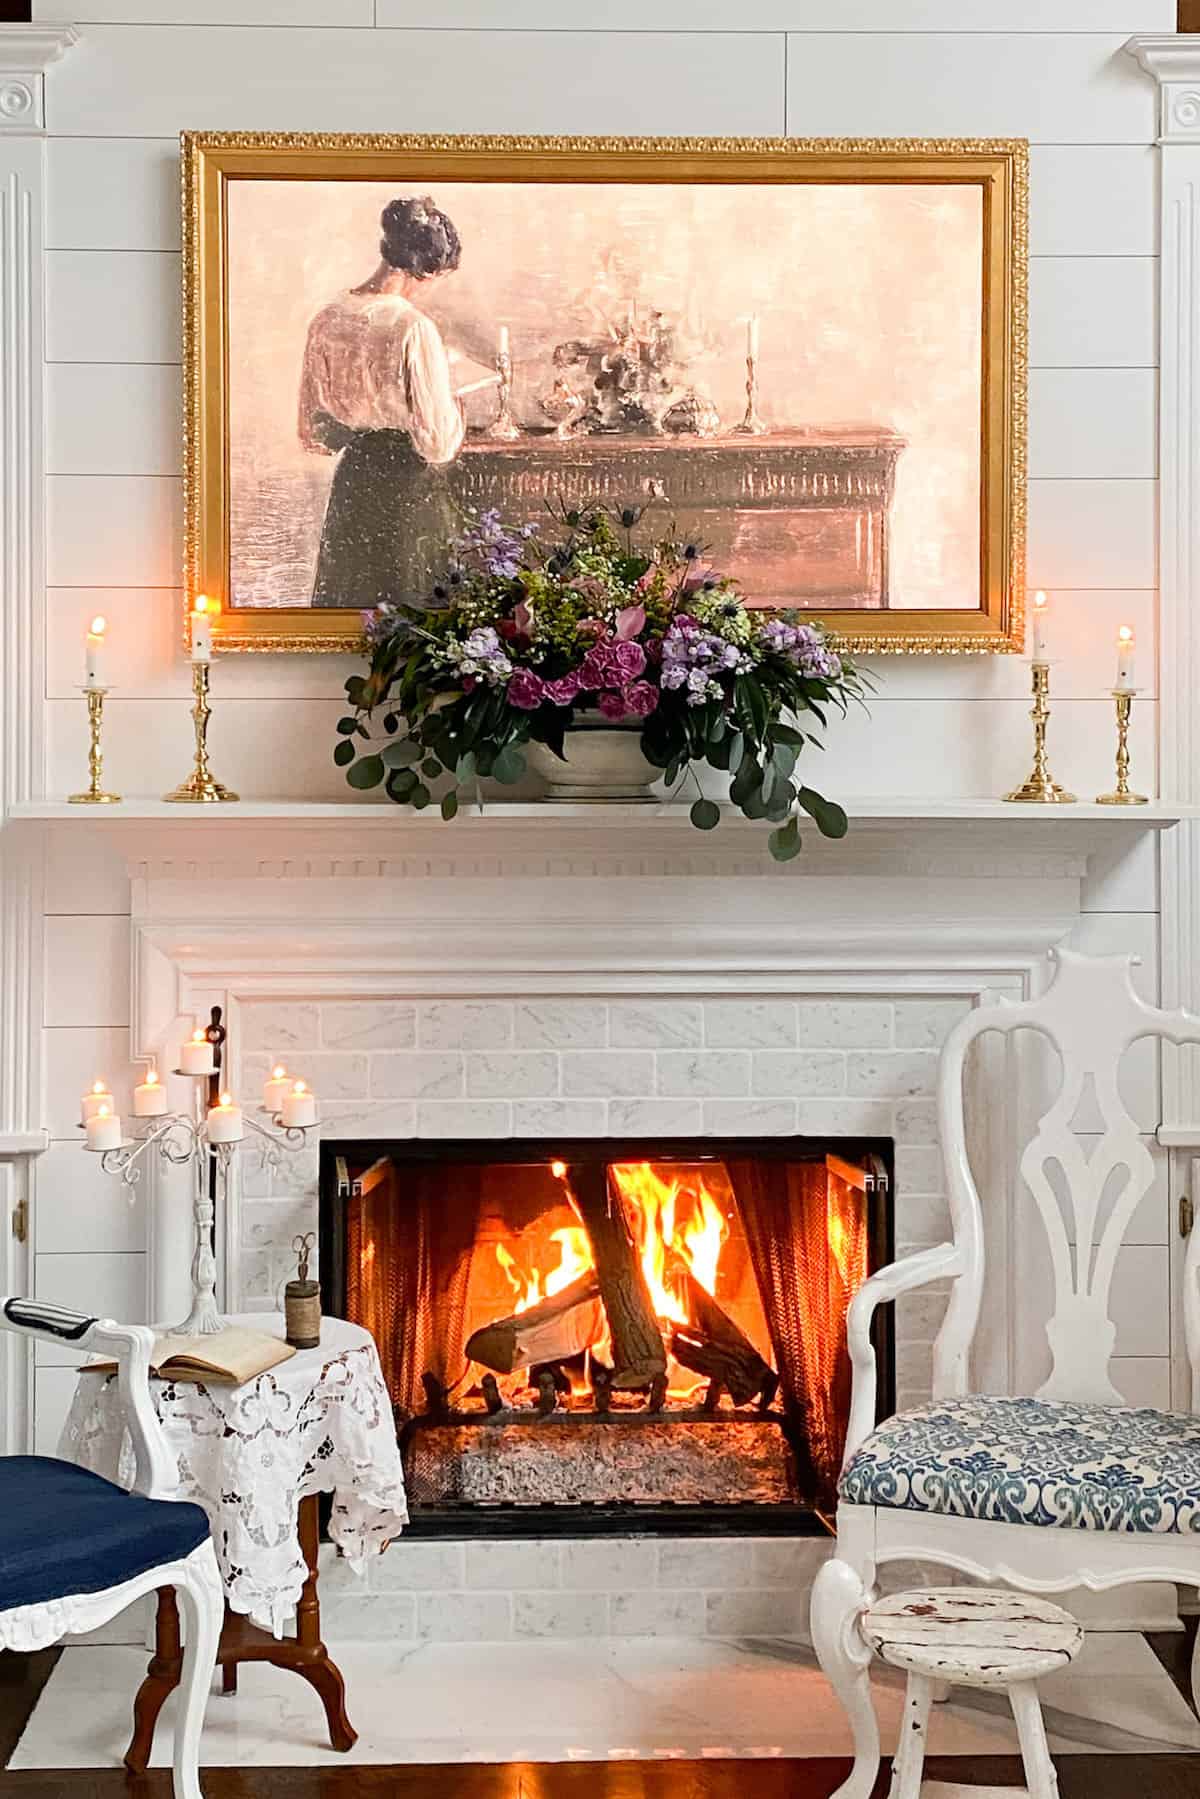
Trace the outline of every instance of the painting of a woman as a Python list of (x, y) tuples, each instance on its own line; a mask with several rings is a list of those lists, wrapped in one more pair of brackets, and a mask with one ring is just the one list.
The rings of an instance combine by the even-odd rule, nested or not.
[(428, 292), (459, 266), (462, 245), (453, 221), (428, 198), (396, 198), (381, 213), (380, 263), (364, 283), (339, 295), (316, 314), (309, 326), (300, 382), (298, 430), (302, 447), (312, 453), (338, 457), (326, 507), (312, 598), (314, 607), (371, 608), (388, 599), (411, 598), (427, 584), (431, 565), (442, 552), (451, 520), (439, 471), (454, 460), (463, 442), (464, 424), (440, 330), (422, 307)]

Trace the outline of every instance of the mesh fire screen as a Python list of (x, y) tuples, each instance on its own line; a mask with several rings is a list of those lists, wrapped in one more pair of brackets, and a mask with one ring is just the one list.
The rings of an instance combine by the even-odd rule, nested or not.
[(850, 1401), (845, 1315), (852, 1294), (888, 1251), (886, 1148), (839, 1145), (837, 1154), (812, 1145), (631, 1150), (604, 1142), (549, 1151), (519, 1145), (459, 1147), (336, 1159), (341, 1176), (322, 1204), (322, 1275), (327, 1306), (372, 1330), (395, 1408), (414, 1513), (504, 1508), (830, 1507)]

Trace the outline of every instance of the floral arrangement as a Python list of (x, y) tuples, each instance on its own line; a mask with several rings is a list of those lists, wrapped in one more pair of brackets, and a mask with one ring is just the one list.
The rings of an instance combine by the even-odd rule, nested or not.
[[(841, 837), (847, 828), (845, 811), (796, 779), (797, 761), (806, 743), (821, 744), (806, 723), (863, 696), (865, 678), (828, 644), (819, 625), (788, 614), (762, 615), (746, 607), (733, 582), (708, 567), (700, 547), (669, 535), (643, 549), (634, 545), (641, 509), (559, 508), (539, 522), (508, 526), (494, 510), (473, 519), (453, 545), (444, 576), (421, 602), (386, 603), (364, 616), (371, 669), (345, 682), (352, 713), (340, 720), (334, 758), (356, 789), (383, 785), (390, 799), (420, 809), (432, 802), (431, 782), (451, 778), (439, 801), (443, 818), (455, 816), (462, 788), (477, 791), (481, 776), (512, 784), (526, 772), (522, 745), (533, 739), (563, 756), (565, 736), (581, 713), (640, 731), (642, 752), (672, 788), (690, 778), (697, 790), (690, 817), (700, 830), (718, 825), (721, 809), (701, 791), (694, 765), (704, 763), (731, 776), (730, 798), (746, 817), (771, 822), (771, 854), (786, 862), (800, 851), (798, 810), (808, 813), (826, 836)], [(383, 740), (373, 739), (370, 726), (381, 710)]]

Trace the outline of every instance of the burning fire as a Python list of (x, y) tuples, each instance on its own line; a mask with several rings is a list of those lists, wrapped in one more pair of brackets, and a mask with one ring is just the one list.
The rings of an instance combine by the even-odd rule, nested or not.
[[(644, 1277), (657, 1315), (664, 1325), (689, 1323), (689, 1314), (673, 1277), (672, 1260), (677, 1257), (706, 1291), (715, 1296), (721, 1252), (730, 1232), (723, 1207), (705, 1180), (692, 1169), (675, 1172), (646, 1162), (612, 1165), (610, 1175), (625, 1204), (636, 1235)], [(582, 1225), (553, 1230), (549, 1239), (559, 1258), (551, 1269), (524, 1271), (508, 1247), (499, 1243), (494, 1252), (513, 1289), (515, 1315), (560, 1292), (593, 1267), (590, 1245)], [(567, 1166), (556, 1160), (550, 1170), (558, 1180), (566, 1182)]]

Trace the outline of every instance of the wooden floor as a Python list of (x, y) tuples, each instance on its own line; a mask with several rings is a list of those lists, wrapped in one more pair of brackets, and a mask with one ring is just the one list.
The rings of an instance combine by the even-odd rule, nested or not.
[[(206, 1799), (547, 1799), (828, 1799), (847, 1771), (848, 1763), (832, 1760), (741, 1762), (669, 1762), (601, 1764), (348, 1768), (209, 1770), (202, 1775)], [(1200, 1758), (1188, 1756), (1115, 1757), (1069, 1755), (1058, 1762), (1062, 1799), (1196, 1799), (1200, 1791)], [(0, 1774), (0, 1794), (27, 1799), (171, 1799), (171, 1778), (166, 1771), (132, 1779), (116, 1769), (97, 1772)], [(996, 1785), (1021, 1785), (1019, 1765), (1014, 1758), (929, 1758), (926, 1778)], [(875, 1799), (885, 1799), (888, 1782), (886, 1764), (875, 1790)]]

